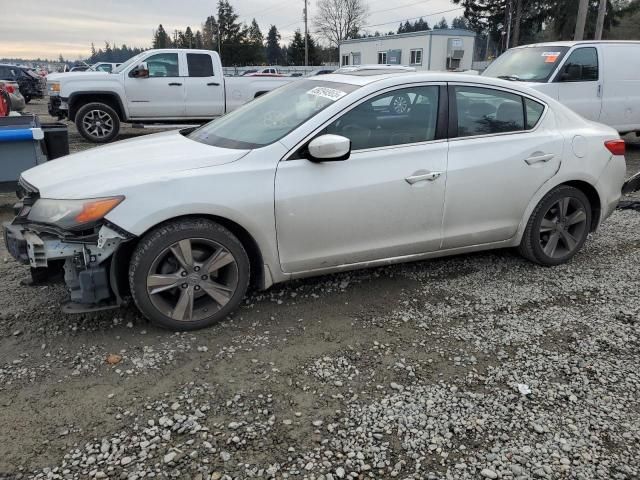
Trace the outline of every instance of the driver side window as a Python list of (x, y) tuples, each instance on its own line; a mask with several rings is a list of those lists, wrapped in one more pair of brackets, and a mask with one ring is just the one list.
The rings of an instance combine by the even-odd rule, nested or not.
[(151, 55), (146, 61), (149, 72), (149, 77), (179, 77), (179, 72), (178, 53), (160, 53), (162, 54)]
[(344, 136), (350, 139), (352, 143), (352, 151), (424, 142), (434, 140), (436, 135), (436, 127), (438, 112), (439, 86), (421, 86), (391, 91), (367, 100), (356, 107), (328, 126), (325, 133)]

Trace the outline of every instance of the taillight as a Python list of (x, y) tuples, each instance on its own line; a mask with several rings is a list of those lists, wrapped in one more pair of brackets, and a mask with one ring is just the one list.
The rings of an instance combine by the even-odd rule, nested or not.
[(15, 88), (13, 85), (7, 84), (3, 84), (4, 88), (7, 92), (12, 94), (15, 93)]
[(614, 155), (625, 156), (625, 141), (621, 139), (613, 140), (605, 141), (604, 146)]

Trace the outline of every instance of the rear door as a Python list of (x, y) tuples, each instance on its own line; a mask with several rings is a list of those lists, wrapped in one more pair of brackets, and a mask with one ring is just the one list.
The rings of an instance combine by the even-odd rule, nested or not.
[(640, 43), (618, 44), (612, 44), (601, 45), (603, 61), (603, 101), (600, 121), (617, 129), (622, 132), (640, 130)]
[(558, 100), (588, 120), (599, 121), (602, 103), (602, 77), (600, 69), (601, 64), (599, 51), (596, 46), (586, 46), (577, 48), (570, 52), (556, 74), (554, 82), (558, 84)]
[(449, 249), (509, 240), (515, 234), (531, 198), (545, 182), (555, 175), (560, 166), (564, 140), (555, 125), (552, 113), (542, 103), (507, 90), (460, 84), (451, 84), (450, 89), (450, 135), (443, 231), (443, 249)]
[(131, 71), (138, 65), (133, 65), (125, 75), (125, 86), (128, 108), (130, 118), (180, 118), (185, 116), (185, 85), (186, 65), (181, 74), (179, 52), (165, 52), (152, 55), (143, 60), (147, 65), (149, 72), (149, 78), (135, 78), (131, 76)]
[(210, 54), (202, 53), (185, 53), (188, 75), (185, 79), (186, 93), (186, 116), (194, 118), (212, 118), (224, 114), (225, 106), (224, 80), (216, 75), (213, 58)]

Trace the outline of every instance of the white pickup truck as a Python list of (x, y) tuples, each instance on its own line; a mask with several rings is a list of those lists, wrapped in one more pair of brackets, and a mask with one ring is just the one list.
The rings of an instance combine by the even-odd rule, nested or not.
[(224, 77), (219, 55), (213, 51), (184, 49), (147, 50), (132, 58), (106, 75), (102, 72), (92, 72), (53, 74), (48, 76), (49, 113), (61, 119), (67, 118), (75, 123), (80, 134), (89, 141), (96, 143), (106, 143), (116, 139), (122, 122), (141, 125), (186, 124), (197, 124), (218, 117), (259, 96), (296, 79), (289, 77)]

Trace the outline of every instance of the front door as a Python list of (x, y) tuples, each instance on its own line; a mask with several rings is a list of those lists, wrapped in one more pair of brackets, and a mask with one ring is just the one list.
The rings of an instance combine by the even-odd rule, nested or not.
[(211, 118), (223, 115), (225, 108), (225, 100), (224, 79), (216, 77), (213, 63), (213, 59), (210, 54), (198, 53), (186, 53), (186, 58), (188, 70), (188, 77), (185, 78), (186, 96), (186, 117), (195, 118)]
[(558, 85), (558, 100), (565, 105), (588, 120), (599, 121), (602, 104), (602, 79), (600, 78), (598, 52), (597, 47), (582, 47), (574, 50), (569, 54), (566, 60), (559, 70), (554, 80)]
[(130, 118), (179, 118), (185, 115), (185, 79), (180, 73), (179, 53), (158, 53), (145, 59), (149, 73), (148, 78), (134, 78), (127, 73), (125, 79), (125, 87), (129, 113)]
[(345, 136), (352, 141), (352, 156), (346, 161), (314, 163), (306, 159), (292, 159), (280, 162), (276, 176), (275, 193), (276, 221), (280, 259), (283, 271), (294, 273), (433, 251), (440, 247), (442, 217), (445, 188), (448, 143), (441, 136), (437, 123), (440, 86), (430, 85), (394, 90), (370, 97), (329, 125), (321, 132)]
[(532, 198), (545, 182), (555, 175), (560, 167), (564, 139), (555, 126), (551, 110), (545, 111), (545, 106), (535, 100), (502, 90), (452, 84), (452, 128), (450, 144), (443, 230), (443, 249), (449, 249), (505, 241), (514, 236)]

